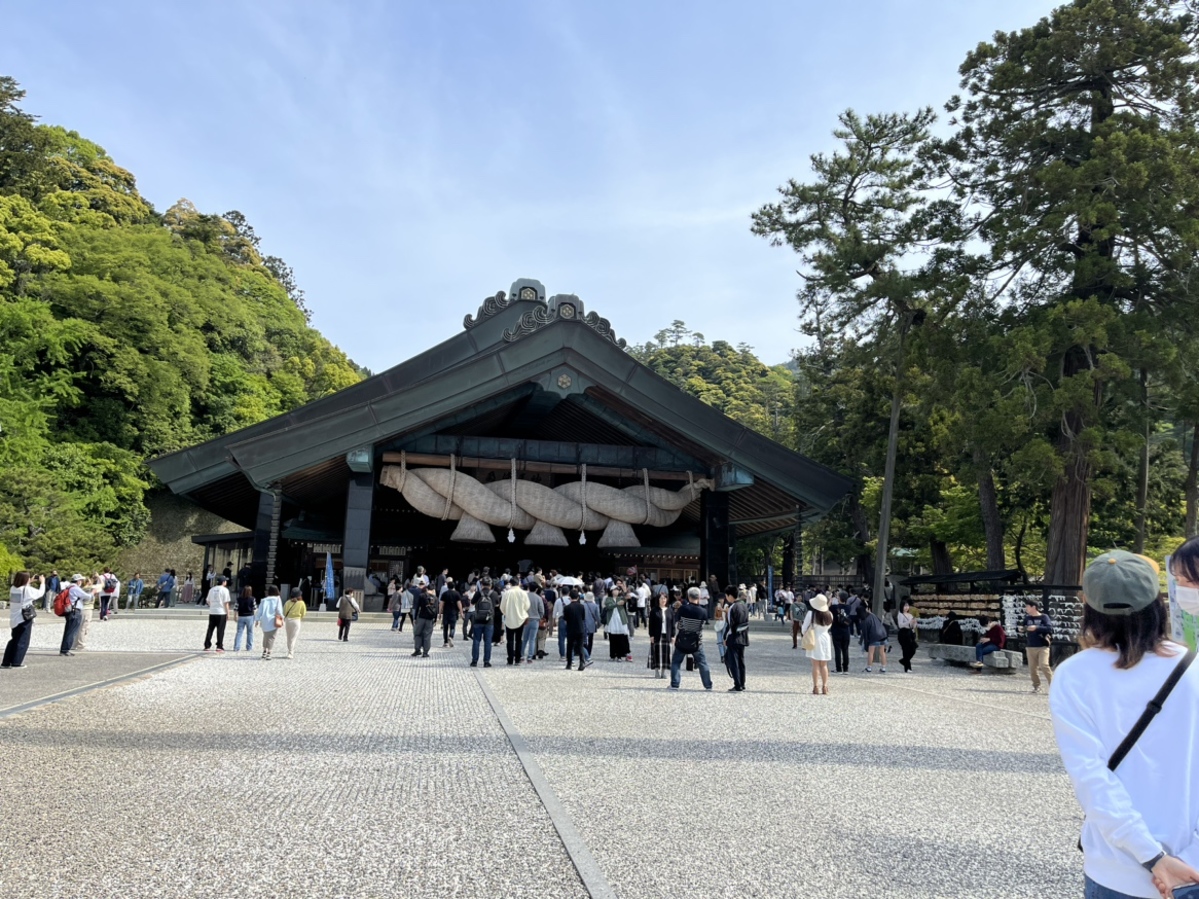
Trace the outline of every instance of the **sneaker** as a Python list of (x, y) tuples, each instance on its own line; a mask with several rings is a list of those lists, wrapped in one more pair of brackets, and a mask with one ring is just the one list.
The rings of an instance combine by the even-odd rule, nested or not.
[(590, 667), (593, 663), (594, 665), (594, 661), (593, 659), (589, 659), (585, 662), (584, 667)]
[(492, 663), (490, 662), (484, 662), (484, 666), (482, 667), (488, 668), (492, 667)]
[(209, 647), (207, 647), (202, 651), (206, 652), (210, 652), (214, 651)]
[(293, 653), (291, 653), (289, 652), (286, 657), (288, 659), (293, 659)]
[(449, 649), (454, 647), (454, 643), (452, 639), (448, 641), (448, 645)]
[(1040, 685), (1032, 687), (1030, 692), (1034, 694), (1038, 694), (1042, 692)]
[(633, 662), (633, 657), (632, 655), (628, 655), (625, 660), (625, 661), (629, 662)]
[(419, 649), (411, 654), (412, 657), (417, 657), (421, 655), (421, 653)]
[(477, 667), (478, 664), (477, 661), (473, 661), (470, 663), (470, 667)]
[(222, 653), (222, 654), (226, 651), (222, 648), (219, 648), (219, 646), (216, 650), (217, 653)]
[(885, 674), (887, 669), (886, 669), (885, 665), (884, 667), (880, 667), (880, 673)]
[(422, 658), (428, 658), (431, 656), (427, 653), (422, 653)]
[(868, 666), (864, 669), (864, 673), (872, 673), (872, 668)]

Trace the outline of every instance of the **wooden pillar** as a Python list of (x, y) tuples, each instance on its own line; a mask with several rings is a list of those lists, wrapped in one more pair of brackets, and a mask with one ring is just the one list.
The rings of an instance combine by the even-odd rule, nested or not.
[(788, 572), (792, 585), (792, 589), (798, 592), (803, 577), (803, 542), (801, 521), (798, 519), (792, 535), (792, 567)]
[(265, 575), (265, 582), (267, 586), (275, 584), (276, 580), (279, 535), (282, 516), (282, 493), (276, 490), (273, 494), (273, 499), (270, 526), (270, 535), (268, 545)]
[(729, 497), (727, 493), (706, 491), (701, 494), (701, 577), (706, 578), (710, 575), (714, 575), (722, 588), (731, 582), (730, 577), (735, 577), (735, 572), (730, 572), (730, 563), (733, 553), (731, 528), (729, 522)]
[(347, 490), (342, 556), (343, 565), (342, 576), (342, 589), (353, 589), (358, 599), (362, 602), (370, 551), (371, 522), (375, 476), (370, 471), (360, 472), (351, 472)]
[(778, 579), (785, 585), (792, 586), (796, 583), (795, 578), (795, 546), (794, 533), (783, 536), (783, 545), (782, 564)]
[[(268, 576), (268, 561), (273, 554), (273, 547), (277, 539), (274, 535), (272, 524), (275, 520), (277, 496), (270, 492), (259, 492), (259, 500), (252, 547), (252, 557), (250, 567), (250, 582), (256, 597), (264, 597)], [(238, 587), (246, 586), (240, 583)]]

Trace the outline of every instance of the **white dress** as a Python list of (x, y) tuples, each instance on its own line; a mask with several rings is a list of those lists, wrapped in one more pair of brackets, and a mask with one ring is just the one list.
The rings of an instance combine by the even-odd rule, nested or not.
[(807, 657), (814, 661), (830, 661), (833, 657), (833, 650), (830, 633), (831, 626), (824, 626), (812, 623), (812, 614), (810, 610), (806, 616), (803, 629), (805, 634), (809, 628), (815, 628), (816, 644), (814, 649), (806, 651)]

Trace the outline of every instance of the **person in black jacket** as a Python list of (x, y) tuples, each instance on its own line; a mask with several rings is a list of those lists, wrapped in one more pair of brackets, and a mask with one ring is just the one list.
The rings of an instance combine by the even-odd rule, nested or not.
[(440, 593), (440, 601), (443, 626), (443, 647), (452, 647), (458, 618), (463, 612), (463, 605), (462, 596), (455, 588), (453, 578), (445, 577), (444, 582), (445, 590)]
[(872, 672), (872, 663), (877, 658), (880, 664), (880, 673), (886, 673), (887, 648), (888, 636), (886, 628), (881, 619), (863, 603), (861, 619), (861, 643), (867, 654), (867, 664), (864, 670), (867, 674)]
[(484, 667), (491, 667), (492, 640), (500, 597), (493, 589), (491, 579), (486, 577), (478, 580), (469, 615), (471, 619), (472, 658), (471, 667), (477, 667), (481, 643), (484, 650)]
[(749, 616), (744, 593), (735, 586), (730, 585), (725, 588), (725, 593), (729, 598), (730, 602), (725, 611), (726, 628), (724, 634), (724, 642), (726, 653), (726, 666), (733, 680), (733, 686), (729, 692), (745, 692), (745, 677), (746, 673), (744, 657), (745, 647), (748, 643), (748, 634)]
[(651, 645), (649, 667), (662, 674), (669, 667), (669, 651), (674, 629), (673, 611), (669, 606), (667, 591), (662, 590), (653, 597), (648, 619), (648, 626)]
[(1030, 596), (1025, 603), (1025, 614), (1022, 627), (1026, 637), (1026, 655), (1031, 678), (1033, 694), (1041, 692), (1040, 673), (1044, 673), (1047, 686), (1052, 682), (1052, 670), (1050, 666), (1050, 651), (1053, 632), (1053, 622), (1047, 614), (1042, 613), (1036, 600)]
[(568, 671), (572, 667), (573, 659), (576, 653), (579, 659), (579, 666), (578, 670), (582, 671), (592, 663), (586, 657), (584, 649), (584, 642), (586, 631), (586, 611), (577, 588), (571, 588), (570, 601), (563, 609), (563, 621), (566, 627), (567, 639), (567, 654), (565, 667)]
[(959, 617), (956, 612), (950, 611), (945, 618), (944, 623), (938, 638), (938, 643), (946, 645), (964, 645), (964, 638)]
[(245, 640), (245, 648), (247, 652), (252, 651), (255, 622), (255, 614), (257, 610), (258, 602), (254, 596), (252, 587), (246, 586), (241, 591), (237, 600), (237, 612), (238, 618), (233, 651), (238, 653), (244, 632)]
[(851, 635), (851, 618), (847, 604), (848, 596), (847, 591), (841, 590), (835, 594), (834, 601), (829, 609), (833, 622), (830, 628), (830, 637), (833, 645), (835, 666), (836, 673), (849, 674), (849, 650)]

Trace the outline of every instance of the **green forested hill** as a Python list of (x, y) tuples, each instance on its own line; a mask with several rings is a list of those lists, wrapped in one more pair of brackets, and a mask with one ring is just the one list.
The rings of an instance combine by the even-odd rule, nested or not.
[(759, 360), (748, 345), (733, 346), (726, 341), (717, 340), (708, 345), (703, 334), (690, 331), (682, 321), (676, 320), (671, 326), (657, 333), (651, 342), (630, 348), (631, 354), (658, 374), (738, 422), (788, 446), (793, 446), (796, 380), (786, 365), (768, 366)]
[(283, 260), (259, 255), (258, 238), (240, 213), (202, 214), (184, 199), (161, 215), (138, 193), (133, 175), (118, 166), (99, 146), (63, 128), (40, 125), (18, 106), (24, 94), (10, 78), (0, 81), (0, 570), (22, 565), (82, 568), (110, 559), (117, 548), (137, 542), (149, 524), (144, 495), (153, 485), (143, 460), (264, 419), (357, 382), (363, 375), (345, 355), (309, 326), (302, 296)]

